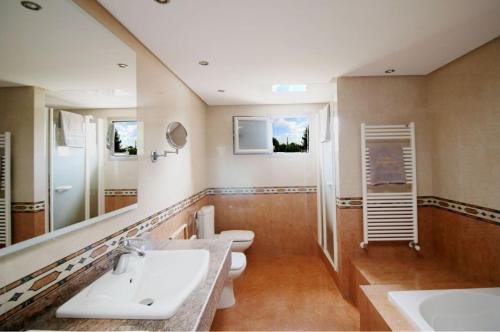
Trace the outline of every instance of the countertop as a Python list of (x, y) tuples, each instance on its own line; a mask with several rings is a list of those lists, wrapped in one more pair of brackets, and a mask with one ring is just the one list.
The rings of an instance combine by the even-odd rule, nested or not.
[[(230, 247), (232, 241), (214, 239), (212, 240), (188, 240), (148, 241), (147, 248), (151, 250), (208, 249), (210, 254), (209, 263), (209, 270), (206, 277), (187, 299), (174, 316), (166, 320), (147, 320), (93, 319), (61, 319), (55, 317), (55, 311), (59, 306), (73, 296), (77, 292), (73, 291), (67, 292), (66, 296), (61, 296), (55, 301), (44, 309), (40, 314), (24, 322), (23, 329), (28, 330), (111, 330), (119, 331), (134, 330), (181, 330), (185, 331), (200, 330), (209, 330), (223, 286), (229, 271), (231, 263)], [(80, 290), (87, 286), (90, 282), (81, 285)]]

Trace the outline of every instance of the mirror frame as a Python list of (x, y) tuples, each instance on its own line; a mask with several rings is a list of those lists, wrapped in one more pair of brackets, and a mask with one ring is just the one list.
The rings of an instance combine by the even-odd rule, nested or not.
[[(178, 149), (182, 149), (187, 143), (187, 138), (188, 134), (186, 129), (182, 124), (181, 122), (175, 121), (174, 122), (170, 122), (167, 128), (166, 134), (166, 138), (168, 142), (173, 148)], [(179, 126), (183, 129), (185, 133), (186, 141), (183, 145), (179, 145), (174, 142), (171, 137), (171, 133)]]

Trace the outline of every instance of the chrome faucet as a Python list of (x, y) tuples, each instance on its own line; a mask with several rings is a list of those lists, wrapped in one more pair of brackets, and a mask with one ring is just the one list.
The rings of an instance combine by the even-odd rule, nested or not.
[(113, 271), (114, 274), (123, 274), (127, 270), (130, 254), (135, 254), (140, 257), (144, 257), (146, 255), (145, 251), (135, 244), (133, 242), (144, 242), (144, 240), (139, 238), (129, 239), (123, 237), (119, 240), (119, 244), (116, 250), (118, 252), (114, 258)]

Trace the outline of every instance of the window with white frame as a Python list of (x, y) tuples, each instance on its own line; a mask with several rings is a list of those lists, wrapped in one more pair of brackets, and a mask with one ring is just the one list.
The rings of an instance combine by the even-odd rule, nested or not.
[(137, 153), (137, 121), (133, 120), (112, 120), (109, 127), (110, 132), (108, 133), (111, 145), (111, 155), (114, 157), (136, 157)]
[(309, 128), (310, 122), (308, 116), (290, 116), (266, 117), (237, 116), (233, 118), (234, 154), (260, 154), (281, 153), (307, 153), (309, 150)]

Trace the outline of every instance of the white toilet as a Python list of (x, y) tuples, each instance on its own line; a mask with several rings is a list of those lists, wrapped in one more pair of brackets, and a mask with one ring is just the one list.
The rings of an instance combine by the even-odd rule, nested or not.
[(214, 229), (214, 214), (215, 210), (213, 205), (208, 205), (201, 208), (197, 213), (197, 217), (198, 237), (203, 239), (216, 238), (231, 240), (233, 241), (231, 248), (232, 252), (243, 252), (251, 246), (254, 240), (255, 235), (253, 231), (243, 230), (233, 230), (223, 231), (219, 234), (215, 234)]
[(220, 309), (228, 308), (234, 305), (235, 301), (233, 285), (233, 280), (239, 277), (244, 271), (246, 267), (246, 256), (242, 253), (251, 246), (254, 240), (254, 232), (243, 230), (236, 230), (224, 231), (219, 234), (215, 234), (214, 229), (214, 205), (209, 205), (201, 208), (197, 213), (197, 217), (198, 237), (206, 239), (213, 238), (218, 238), (232, 240), (231, 251), (231, 267), (222, 292), (217, 308)]
[(232, 252), (231, 255), (231, 268), (228, 274), (228, 278), (227, 278), (223, 288), (219, 302), (216, 309), (222, 309), (231, 307), (236, 303), (235, 299), (233, 285), (233, 280), (239, 277), (244, 271), (246, 267), (246, 257), (243, 253), (239, 252)]

